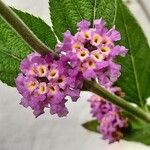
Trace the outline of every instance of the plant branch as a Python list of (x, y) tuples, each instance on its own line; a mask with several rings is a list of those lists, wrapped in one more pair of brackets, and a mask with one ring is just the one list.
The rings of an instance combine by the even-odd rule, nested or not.
[(142, 119), (143, 120), (148, 123), (150, 123), (150, 114), (149, 114), (141, 109), (142, 108), (135, 107), (133, 106), (128, 102), (122, 98), (115, 95), (111, 93), (102, 87), (97, 83), (94, 81), (85, 81), (84, 85), (88, 91), (90, 91), (106, 99), (116, 105), (128, 112), (132, 114), (138, 118)]
[(43, 55), (48, 53), (51, 52), (55, 55), (57, 55), (57, 53), (56, 53), (45, 45), (46, 44), (42, 43), (26, 25), (13, 11), (12, 9), (11, 11), (11, 8), (3, 3), (2, 0), (0, 0), (0, 15), (12, 28), (13, 29), (17, 32), (17, 34), (21, 36), (23, 40), (27, 43), (30, 48), (34, 50)]

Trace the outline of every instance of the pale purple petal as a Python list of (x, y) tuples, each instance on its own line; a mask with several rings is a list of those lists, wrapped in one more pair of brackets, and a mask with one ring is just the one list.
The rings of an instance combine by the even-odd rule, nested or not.
[(121, 38), (121, 36), (119, 32), (115, 29), (115, 25), (113, 28), (108, 31), (106, 35), (113, 41), (119, 41)]
[(86, 20), (83, 20), (77, 24), (78, 30), (88, 30), (90, 25), (90, 22)]

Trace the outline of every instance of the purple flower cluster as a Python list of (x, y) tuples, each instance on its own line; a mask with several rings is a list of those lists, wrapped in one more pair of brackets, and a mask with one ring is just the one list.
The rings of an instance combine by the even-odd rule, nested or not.
[(65, 63), (64, 62), (63, 64), (61, 60), (54, 60), (54, 58), (49, 54), (45, 56), (40, 56), (42, 55), (35, 53), (31, 53), (27, 58), (22, 61), (20, 68), (21, 72), (18, 76), (16, 80), (16, 85), (18, 90), (23, 97), (21, 101), (21, 104), (25, 107), (31, 106), (30, 107), (34, 110), (34, 114), (37, 118), (40, 114), (44, 113), (44, 108), (50, 108), (50, 113), (53, 114), (58, 114), (59, 117), (66, 116), (68, 112), (67, 108), (66, 108), (65, 104), (67, 101), (66, 96), (70, 96), (74, 102), (75, 101), (79, 98), (80, 91), (74, 87), (72, 83), (76, 80), (74, 78), (69, 76), (68, 71), (69, 69), (67, 68)]
[(115, 63), (114, 59), (118, 56), (125, 56), (127, 52), (127, 50), (124, 46), (116, 45), (115, 46), (115, 42), (121, 39), (120, 34), (114, 27), (112, 29), (108, 30), (105, 25), (106, 23), (101, 19), (94, 21), (94, 27), (90, 29), (90, 22), (83, 20), (77, 24), (78, 28), (78, 32), (74, 35), (71, 35), (70, 31), (66, 31), (64, 34), (64, 39), (63, 43), (59, 43), (56, 48), (56, 51), (66, 55), (65, 56), (65, 57), (72, 67), (74, 71), (78, 72), (77, 76), (81, 75), (80, 78), (89, 80), (93, 79), (97, 79), (100, 84), (107, 88), (108, 87), (112, 86), (115, 81), (117, 80), (121, 73), (120, 72), (121, 66)]
[(120, 109), (116, 106), (102, 98), (96, 95), (92, 95), (89, 101), (91, 105), (91, 109), (92, 116), (96, 118), (100, 124), (98, 127), (98, 131), (102, 134), (103, 138), (104, 139), (108, 139), (109, 141), (109, 143), (114, 143), (112, 142), (119, 141), (123, 136), (123, 130), (128, 127), (128, 122), (126, 118), (123, 117)]
[[(127, 50), (124, 46), (116, 45), (115, 42), (121, 39), (120, 34), (114, 27), (109, 30), (105, 25), (106, 23), (101, 19), (94, 21), (94, 26), (90, 28), (90, 24), (87, 20), (83, 20), (77, 24), (78, 31), (75, 35), (71, 35), (70, 31), (66, 31), (64, 34), (64, 38), (63, 42), (56, 45), (56, 50), (59, 54), (59, 58), (55, 59), (52, 55), (48, 54), (45, 56), (35, 53), (30, 54), (27, 58), (22, 61), (20, 68), (21, 72), (18, 76), (16, 80), (16, 85), (18, 90), (23, 97), (20, 103), (25, 107), (30, 106), (33, 110), (36, 117), (43, 113), (45, 108), (49, 108), (51, 114), (58, 114), (59, 117), (66, 116), (68, 111), (65, 105), (67, 101), (67, 96), (71, 97), (74, 102), (79, 98), (80, 92), (82, 89), (84, 80), (91, 80), (93, 79), (98, 82), (102, 86), (108, 89), (112, 89), (113, 83), (117, 80), (121, 73), (120, 72), (121, 66), (115, 63), (115, 58), (118, 56), (126, 56)], [(98, 119), (102, 118), (101, 114)], [(108, 108), (111, 109), (117, 109), (115, 108)]]

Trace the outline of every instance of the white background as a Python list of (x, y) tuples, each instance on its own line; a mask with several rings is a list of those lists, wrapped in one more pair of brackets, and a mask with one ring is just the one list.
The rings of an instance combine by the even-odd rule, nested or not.
[[(0, 150), (121, 150), (134, 150), (132, 149), (141, 150), (149, 150), (150, 148), (139, 143), (128, 142), (124, 141), (110, 145), (108, 145), (106, 141), (101, 140), (100, 135), (87, 131), (79, 125), (90, 119), (89, 109), (89, 105), (87, 102), (90, 93), (81, 93), (81, 99), (78, 100), (78, 103), (69, 102), (68, 105), (70, 113), (67, 118), (59, 118), (55, 116), (51, 116), (48, 112), (40, 117), (35, 119), (30, 110), (24, 108), (18, 104), (21, 98), (15, 88), (8, 87), (8, 86), (0, 82)], [(42, 18), (50, 25), (49, 13), (48, 8), (48, 0), (5, 0), (6, 3), (17, 8), (31, 13)], [(134, 0), (129, 6), (135, 15), (138, 13), (138, 19), (142, 25), (148, 37), (150, 37), (150, 32), (146, 32), (149, 26), (148, 21), (144, 16), (142, 11), (138, 4)]]

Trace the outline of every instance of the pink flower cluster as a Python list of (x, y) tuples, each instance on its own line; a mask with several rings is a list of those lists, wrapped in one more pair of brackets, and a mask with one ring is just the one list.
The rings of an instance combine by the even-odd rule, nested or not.
[(66, 31), (64, 34), (64, 39), (63, 43), (59, 43), (56, 48), (56, 51), (65, 54), (65, 57), (69, 63), (75, 71), (80, 72), (81, 78), (88, 80), (95, 79), (97, 79), (99, 83), (105, 87), (111, 87), (116, 80), (117, 80), (121, 73), (120, 72), (121, 67), (120, 65), (115, 63), (115, 58), (118, 56), (125, 56), (127, 52), (127, 50), (124, 46), (116, 45), (115, 46), (115, 42), (121, 39), (120, 34), (114, 27), (112, 29), (108, 30), (105, 25), (106, 23), (101, 19), (94, 21), (94, 27), (90, 29), (90, 22), (83, 20), (77, 24), (78, 28), (78, 32), (74, 35), (73, 34), (72, 36), (70, 31)]
[(67, 101), (66, 96), (70, 96), (74, 102), (75, 101), (79, 98), (80, 91), (72, 84), (75, 80), (75, 79), (69, 76), (69, 71), (68, 73), (69, 68), (66, 67), (66, 64), (61, 62), (61, 60), (56, 60), (49, 54), (46, 56), (40, 56), (42, 55), (35, 53), (31, 53), (27, 58), (22, 61), (20, 68), (21, 72), (17, 78), (16, 81), (16, 85), (18, 90), (23, 97), (21, 101), (21, 104), (25, 107), (31, 106), (30, 107), (34, 110), (34, 114), (37, 118), (40, 114), (44, 113), (44, 108), (50, 108), (50, 113), (53, 114), (58, 114), (59, 117), (66, 116), (68, 112), (67, 108), (66, 108), (65, 104)]
[(112, 87), (114, 82), (117, 80), (121, 73), (120, 72), (121, 66), (115, 63), (115, 58), (118, 56), (126, 56), (127, 50), (124, 46), (116, 45), (115, 42), (121, 39), (120, 34), (114, 27), (109, 30), (105, 25), (106, 23), (101, 19), (94, 21), (94, 25), (92, 28), (89, 21), (83, 20), (77, 24), (78, 31), (75, 35), (71, 35), (70, 31), (66, 31), (64, 34), (64, 38), (63, 42), (56, 45), (56, 50), (59, 54), (59, 58), (55, 58), (52, 55), (48, 54), (45, 56), (35, 53), (30, 54), (29, 56), (22, 61), (20, 68), (21, 72), (16, 80), (16, 85), (18, 90), (23, 97), (20, 103), (25, 107), (31, 106), (36, 117), (43, 113), (45, 108), (49, 108), (51, 114), (58, 114), (59, 117), (66, 116), (68, 111), (65, 105), (68, 100), (67, 96), (71, 97), (74, 102), (79, 98), (80, 92), (82, 89), (84, 80), (94, 80), (98, 82), (102, 86), (108, 89)]
[(119, 141), (123, 136), (123, 132), (126, 127), (127, 129), (128, 123), (127, 119), (122, 116), (122, 112), (121, 111), (118, 107), (114, 105), (102, 98), (96, 95), (93, 95), (89, 100), (89, 101), (91, 105), (91, 110), (92, 116), (96, 118), (100, 124), (98, 127), (98, 131), (102, 134), (103, 138), (104, 139), (108, 139), (109, 141), (109, 143), (114, 143), (112, 142)]

